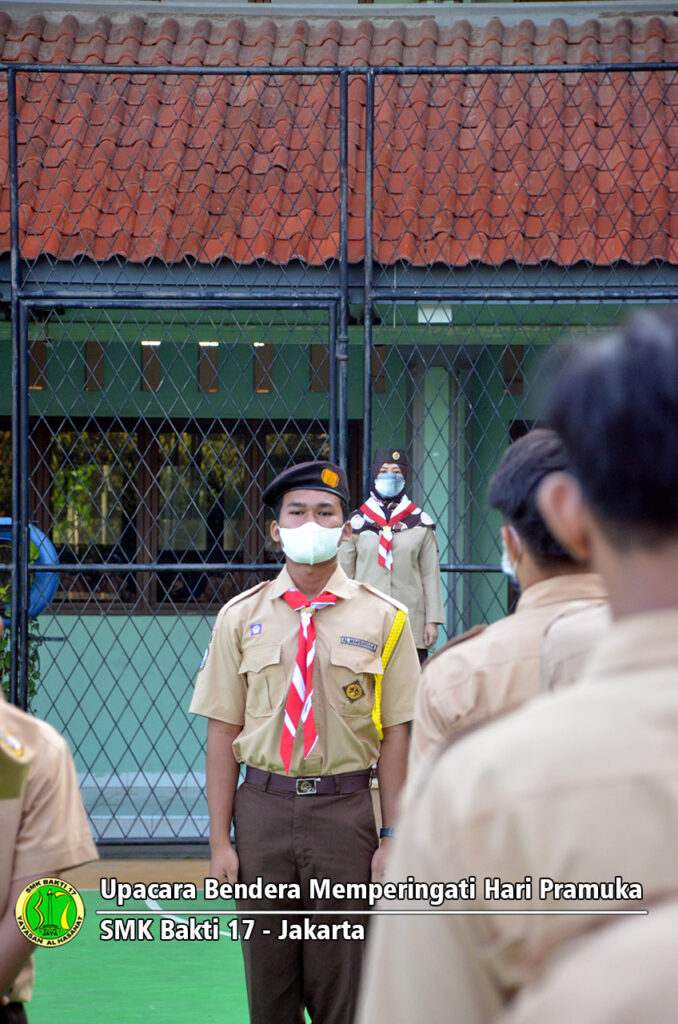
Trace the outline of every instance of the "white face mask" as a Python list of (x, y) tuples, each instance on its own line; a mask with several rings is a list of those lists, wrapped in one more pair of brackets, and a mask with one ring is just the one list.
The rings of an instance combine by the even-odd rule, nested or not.
[[(502, 545), (501, 568), (502, 572), (509, 577), (514, 586), (519, 587), (519, 583), (517, 575), (517, 563), (512, 562), (511, 558), (502, 537)], [(512, 530), (514, 538), (520, 540), (511, 526), (507, 527)]]
[(292, 561), (300, 564), (313, 565), (328, 561), (337, 554), (343, 527), (330, 528), (324, 527), (313, 521), (309, 521), (297, 528), (287, 528), (279, 527), (280, 538), (283, 550), (286, 556)]
[(512, 562), (509, 554), (505, 546), (502, 543), (501, 568), (502, 572), (507, 576), (515, 586), (518, 586), (518, 582), (516, 574), (516, 565)]
[(380, 496), (386, 499), (396, 498), (403, 490), (405, 485), (404, 479), (400, 474), (394, 473), (384, 473), (378, 475), (375, 480), (375, 489)]

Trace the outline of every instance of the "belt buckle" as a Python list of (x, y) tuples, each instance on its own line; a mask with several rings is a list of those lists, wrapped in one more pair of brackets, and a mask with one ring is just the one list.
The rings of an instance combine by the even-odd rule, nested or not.
[(320, 781), (320, 777), (312, 777), (308, 778), (296, 778), (296, 795), (315, 795), (317, 792), (317, 785)]

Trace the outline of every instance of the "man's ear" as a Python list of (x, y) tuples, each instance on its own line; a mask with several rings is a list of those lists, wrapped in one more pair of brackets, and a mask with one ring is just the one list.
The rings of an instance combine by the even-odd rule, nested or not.
[(273, 520), (270, 525), (270, 535), (272, 539), (275, 543), (281, 544), (278, 521)]
[(551, 533), (569, 553), (574, 560), (580, 563), (589, 563), (591, 554), (591, 539), (589, 514), (578, 482), (571, 474), (564, 472), (556, 472), (545, 477), (540, 484), (536, 496), (537, 505)]
[(353, 531), (350, 521), (347, 521), (344, 525), (342, 531), (339, 542), (340, 544), (348, 540), (351, 536)]

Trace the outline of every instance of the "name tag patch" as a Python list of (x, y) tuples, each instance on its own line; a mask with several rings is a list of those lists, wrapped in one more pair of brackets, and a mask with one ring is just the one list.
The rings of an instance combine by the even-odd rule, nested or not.
[(360, 647), (368, 650), (374, 653), (377, 651), (377, 644), (371, 642), (363, 639), (346, 636), (341, 636), (339, 641), (343, 644)]
[(356, 680), (343, 688), (346, 695), (351, 702), (354, 702), (364, 695), (364, 690), (358, 681)]

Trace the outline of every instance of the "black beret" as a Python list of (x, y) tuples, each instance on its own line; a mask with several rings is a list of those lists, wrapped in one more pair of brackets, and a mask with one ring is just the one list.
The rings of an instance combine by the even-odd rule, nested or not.
[(345, 471), (340, 467), (330, 462), (320, 461), (309, 461), (289, 467), (277, 476), (263, 492), (263, 502), (270, 507), (275, 507), (284, 494), (292, 490), (307, 489), (324, 491), (334, 494), (347, 504), (350, 500), (347, 477)]
[(383, 464), (399, 464), (404, 478), (406, 478), (408, 468), (407, 457), (405, 453), (402, 449), (394, 448), (389, 449), (385, 448), (376, 449), (372, 466), (372, 478), (375, 479), (378, 472)]

